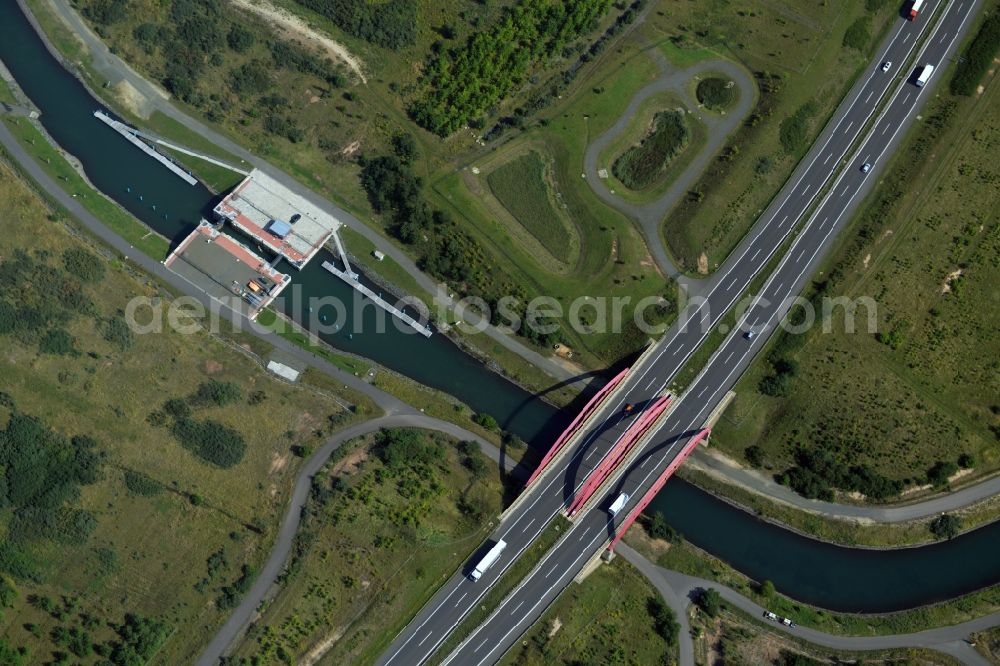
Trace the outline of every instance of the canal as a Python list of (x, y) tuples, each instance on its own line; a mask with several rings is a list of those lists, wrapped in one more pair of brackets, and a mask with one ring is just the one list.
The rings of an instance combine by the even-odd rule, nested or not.
[[(831, 610), (886, 612), (951, 598), (1000, 581), (1000, 522), (947, 542), (914, 549), (888, 551), (842, 548), (809, 539), (759, 520), (676, 478), (656, 498), (651, 508), (665, 512), (668, 522), (692, 542), (757, 580), (770, 579), (782, 593)], [(0, 58), (42, 113), (41, 122), (59, 144), (80, 160), (92, 183), (148, 225), (174, 242), (184, 237), (215, 204), (212, 194), (201, 185), (189, 186), (92, 116), (99, 103), (49, 52), (14, 2), (0, 2)], [(359, 326), (348, 320), (340, 332), (322, 337), (333, 346), (374, 360), (417, 381), (449, 393), (478, 411), (490, 413), (507, 429), (537, 447), (545, 447), (567, 420), (557, 410), (491, 371), (439, 334), (426, 339), (419, 335), (403, 333), (391, 325), (375, 333), (375, 308), (367, 307)], [(332, 258), (321, 253), (301, 272), (286, 268), (305, 303), (310, 296), (334, 297), (351, 304), (355, 291), (321, 269), (321, 262)], [(301, 309), (287, 311), (300, 323), (308, 322)]]

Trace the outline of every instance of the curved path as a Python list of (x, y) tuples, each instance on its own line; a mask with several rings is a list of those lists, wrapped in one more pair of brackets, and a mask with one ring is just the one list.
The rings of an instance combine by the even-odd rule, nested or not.
[[(775, 623), (772, 628), (816, 645), (843, 651), (865, 651), (914, 647), (929, 648), (945, 653), (970, 666), (989, 666), (990, 662), (966, 642), (970, 634), (1000, 625), (1000, 610), (987, 615), (952, 626), (936, 628), (908, 634), (869, 636), (847, 636), (831, 634), (807, 627), (797, 626), (793, 628)], [(712, 581), (668, 570), (654, 564), (626, 544), (621, 543), (616, 547), (617, 552), (633, 565), (653, 584), (673, 610), (681, 626), (679, 634), (681, 657), (680, 666), (694, 666), (693, 648), (687, 617), (687, 608), (694, 593), (699, 589), (714, 588), (726, 602), (754, 617), (761, 617), (766, 609), (736, 591)]]
[(896, 523), (925, 518), (960, 509), (1000, 494), (1000, 473), (955, 491), (920, 500), (909, 504), (897, 504), (888, 506), (843, 504), (805, 498), (787, 487), (779, 484), (768, 476), (758, 471), (740, 467), (702, 448), (692, 455), (687, 464), (763, 497), (809, 512), (835, 519), (871, 521), (881, 523)]
[[(727, 60), (706, 60), (682, 69), (675, 68), (661, 55), (657, 59), (665, 75), (638, 92), (618, 122), (592, 143), (585, 156), (585, 171), (596, 193), (613, 206), (632, 205), (611, 194), (597, 175), (597, 158), (604, 145), (621, 132), (640, 103), (651, 95), (668, 90), (689, 97), (684, 83), (699, 72), (716, 71), (729, 76), (741, 87), (737, 108), (725, 116), (711, 116), (716, 122), (705, 148), (660, 200), (644, 206), (656, 206), (665, 212), (658, 217), (649, 212), (650, 231), (643, 222), (650, 249), (663, 269), (672, 275), (676, 272), (664, 249), (658, 225), (679, 194), (670, 194), (677, 188), (681, 194), (687, 189), (678, 187), (685, 180), (692, 180), (723, 144), (725, 139), (746, 114), (756, 92), (752, 80), (740, 67)], [(175, 107), (164, 92), (137, 73), (111, 52), (86, 26), (67, 0), (48, 0), (64, 22), (87, 46), (95, 70), (114, 81), (125, 80), (142, 93), (148, 104), (223, 148), (239, 156), (325, 208), (332, 208), (336, 216), (373, 241), (386, 246), (386, 252), (434, 294), (433, 281), (418, 270), (411, 260), (393, 245), (387, 243), (365, 224), (319, 197), (290, 177)], [(697, 456), (701, 461), (732, 483), (803, 509), (838, 518), (861, 518), (884, 522), (898, 522), (958, 509), (1000, 492), (1000, 478), (992, 479), (951, 494), (907, 506), (889, 507), (863, 507), (808, 500), (768, 480), (732, 466), (707, 460), (707, 456)], [(407, 405), (336, 368), (318, 356), (302, 350), (274, 334), (265, 332), (259, 335), (272, 344), (364, 393), (385, 409), (380, 401), (392, 399), (402, 408), (413, 410)], [(503, 345), (562, 381), (572, 378), (567, 369), (490, 327), (485, 332)], [(166, 282), (177, 283), (176, 276), (132, 249), (113, 233), (98, 234), (107, 242), (147, 270)], [(716, 271), (702, 280), (682, 277), (681, 281), (698, 290), (709, 287), (714, 278), (725, 271)], [(51, 52), (61, 60), (62, 56), (51, 44), (21, 0), (17, 0)], [(95, 228), (84, 216), (92, 217), (73, 200), (62, 203), (90, 228)], [(11, 137), (3, 142), (23, 165), (27, 157)], [(184, 292), (192, 292), (192, 285), (174, 285)], [(36, 169), (31, 177), (40, 183), (41, 171)], [(61, 190), (53, 185), (45, 188), (51, 194)]]
[[(649, 249), (661, 269), (672, 278), (686, 283), (699, 281), (680, 274), (667, 253), (660, 229), (666, 214), (690, 188), (723, 146), (729, 136), (751, 111), (756, 97), (756, 87), (750, 75), (735, 63), (720, 58), (701, 61), (685, 68), (677, 68), (670, 64), (662, 54), (656, 53), (656, 60), (662, 73), (658, 79), (635, 93), (628, 106), (615, 123), (589, 144), (584, 157), (584, 170), (592, 190), (607, 204), (634, 219), (640, 226), (646, 238)], [(699, 152), (661, 196), (649, 203), (635, 203), (627, 201), (613, 194), (597, 172), (608, 165), (598, 164), (601, 153), (628, 128), (640, 106), (651, 97), (668, 91), (679, 96), (697, 119), (707, 127), (709, 136)], [(730, 78), (740, 90), (736, 106), (724, 115), (704, 111), (692, 97), (688, 85), (694, 76), (708, 72), (717, 72)]]
[(409, 427), (429, 429), (439, 431), (459, 439), (477, 441), (488, 455), (496, 452), (495, 447), (476, 435), (454, 424), (419, 414), (402, 414), (393, 416), (385, 416), (354, 425), (336, 433), (311, 455), (301, 468), (286, 512), (268, 559), (258, 574), (253, 585), (222, 627), (206, 647), (196, 662), (197, 666), (214, 666), (224, 654), (229, 645), (239, 638), (254, 619), (261, 603), (273, 596), (272, 586), (287, 562), (301, 519), (302, 511), (308, 499), (314, 475), (322, 468), (332, 453), (347, 441), (383, 428), (398, 427)]

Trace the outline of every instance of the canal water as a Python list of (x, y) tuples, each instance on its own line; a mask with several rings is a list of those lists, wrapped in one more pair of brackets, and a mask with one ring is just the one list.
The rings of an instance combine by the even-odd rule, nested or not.
[[(668, 522), (696, 544), (754, 578), (772, 580), (780, 591), (803, 601), (834, 610), (880, 612), (896, 610), (953, 597), (1000, 581), (1000, 522), (942, 544), (907, 550), (883, 552), (842, 548), (816, 542), (761, 521), (680, 480), (674, 478), (650, 506), (665, 513)], [(92, 116), (99, 103), (51, 56), (14, 2), (0, 2), (0, 57), (42, 114), (41, 123), (60, 145), (79, 159), (93, 184), (175, 243), (187, 234), (216, 202), (203, 186), (189, 186)], [(399, 332), (393, 324), (375, 333), (376, 308), (367, 307), (360, 328), (347, 320), (342, 332), (322, 337), (336, 348), (368, 357), (420, 382), (452, 394), (476, 410), (491, 413), (503, 426), (537, 447), (545, 447), (566, 422), (565, 415), (484, 367), (439, 333), (430, 338)], [(305, 303), (310, 296), (333, 297), (350, 304), (356, 293), (319, 266), (330, 255), (321, 253), (302, 271), (288, 270)], [(306, 312), (288, 310), (299, 323), (307, 323)]]

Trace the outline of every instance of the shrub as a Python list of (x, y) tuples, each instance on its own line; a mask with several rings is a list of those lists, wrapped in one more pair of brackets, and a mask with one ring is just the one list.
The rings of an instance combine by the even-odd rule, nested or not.
[(665, 540), (671, 543), (678, 543), (681, 537), (676, 530), (666, 522), (665, 515), (660, 511), (656, 511), (648, 523), (647, 532), (653, 538)]
[(696, 605), (707, 615), (714, 618), (719, 614), (722, 604), (721, 596), (715, 588), (703, 588), (698, 590), (695, 600)]
[(975, 93), (978, 85), (992, 65), (994, 57), (1000, 44), (1000, 13), (994, 12), (984, 23), (960, 60), (950, 83), (951, 93), (957, 95), (971, 95)]
[(124, 470), (124, 484), (129, 491), (137, 495), (144, 496), (153, 496), (161, 492), (163, 488), (161, 484), (150, 477), (140, 472), (132, 470)]
[(676, 644), (679, 634), (680, 626), (673, 611), (658, 597), (650, 597), (647, 603), (647, 610), (653, 621), (656, 632), (665, 640), (668, 645), (672, 646)]
[(654, 122), (654, 129), (640, 144), (629, 149), (616, 159), (612, 166), (612, 172), (625, 186), (635, 190), (644, 188), (652, 184), (671, 161), (683, 151), (690, 139), (691, 132), (683, 113), (677, 111), (657, 112)]
[(411, 45), (415, 42), (417, 20), (416, 9), (418, 5), (410, 0), (383, 0), (379, 2), (371, 2), (367, 0), (295, 0), (299, 4), (327, 17), (347, 33), (380, 46), (395, 50)]
[(696, 97), (701, 104), (710, 109), (720, 110), (726, 108), (731, 105), (735, 96), (735, 87), (728, 81), (724, 79), (716, 77), (709, 77), (700, 81), (696, 89)]
[(957, 462), (958, 466), (964, 469), (971, 469), (975, 468), (977, 463), (975, 458), (972, 454), (964, 453), (958, 457)]
[(405, 429), (382, 430), (379, 444), (376, 449), (376, 454), (387, 468), (395, 471), (422, 466), (432, 463), (442, 457), (443, 449), (435, 442), (429, 441), (427, 436), (418, 431)]
[(927, 471), (927, 479), (936, 489), (947, 485), (950, 477), (956, 473), (959, 469), (957, 464), (952, 462), (938, 461)]
[(934, 518), (929, 524), (929, 529), (934, 536), (939, 539), (950, 539), (957, 535), (961, 529), (962, 525), (961, 518), (954, 515), (945, 513)]
[(97, 256), (88, 251), (81, 248), (69, 248), (63, 254), (63, 260), (66, 271), (75, 276), (85, 283), (98, 283), (105, 277), (105, 267), (103, 261)]
[(170, 430), (183, 446), (205, 460), (222, 468), (230, 468), (241, 462), (245, 452), (245, 443), (241, 434), (231, 428), (213, 420), (198, 421), (193, 419), (178, 419)]
[(134, 343), (134, 334), (122, 315), (118, 314), (108, 319), (103, 322), (103, 336), (105, 340), (114, 345), (122, 351), (126, 351), (131, 348)]
[(228, 84), (232, 91), (238, 94), (262, 93), (270, 87), (271, 80), (268, 69), (264, 63), (258, 60), (254, 60), (246, 63), (232, 70), (228, 78)]
[(227, 43), (230, 49), (238, 53), (245, 53), (255, 44), (255, 37), (252, 32), (240, 24), (234, 23), (231, 27), (226, 37)]
[(392, 142), (393, 151), (402, 163), (407, 165), (412, 163), (417, 156), (417, 145), (413, 136), (406, 133), (399, 133), (393, 136)]
[(68, 332), (63, 329), (53, 329), (46, 332), (40, 340), (38, 345), (40, 353), (44, 354), (61, 355), (75, 355), (78, 353), (74, 346), (74, 338)]
[(747, 461), (752, 467), (759, 468), (763, 466), (764, 456), (763, 450), (757, 445), (752, 445), (744, 448), (744, 455)]
[(489, 414), (480, 412), (473, 419), (474, 422), (484, 428), (491, 431), (495, 431), (499, 430), (499, 424), (493, 416)]
[(195, 405), (206, 405), (211, 404), (216, 406), (223, 407), (240, 401), (243, 396), (242, 390), (238, 385), (231, 382), (221, 382), (213, 379), (200, 384), (195, 394), (191, 399), (191, 403)]
[(866, 51), (871, 40), (871, 36), (869, 30), (869, 20), (867, 16), (863, 16), (854, 21), (848, 28), (845, 33), (842, 44), (846, 47), (855, 49), (862, 52)]
[(780, 142), (787, 153), (794, 154), (801, 152), (806, 145), (809, 133), (809, 122), (816, 112), (816, 104), (812, 100), (803, 105), (791, 116), (782, 121), (779, 130)]

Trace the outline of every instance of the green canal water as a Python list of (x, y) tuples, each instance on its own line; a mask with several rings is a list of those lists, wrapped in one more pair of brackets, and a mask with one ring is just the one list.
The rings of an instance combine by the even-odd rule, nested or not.
[[(770, 579), (780, 591), (805, 602), (834, 610), (869, 612), (893, 611), (950, 598), (1000, 582), (1000, 522), (943, 543), (918, 548), (888, 551), (843, 548), (821, 543), (765, 523), (676, 478), (666, 486), (651, 506), (667, 515), (668, 522), (692, 542), (757, 580)], [(81, 161), (92, 183), (144, 222), (175, 242), (184, 237), (215, 204), (212, 194), (202, 186), (189, 186), (91, 115), (100, 104), (48, 51), (13, 1), (0, 2), (0, 58), (42, 113), (41, 122), (55, 140)], [(323, 336), (333, 347), (372, 359), (422, 383), (443, 390), (480, 411), (491, 413), (503, 426), (539, 448), (544, 448), (568, 420), (566, 415), (497, 375), (438, 333), (428, 339), (387, 326), (382, 333), (375, 332), (376, 307), (367, 307), (359, 324), (347, 319), (341, 332)], [(311, 296), (336, 298), (350, 305), (356, 293), (319, 266), (331, 256), (319, 255), (302, 271), (288, 270), (305, 303)], [(309, 314), (286, 299), (286, 312), (307, 325)]]

